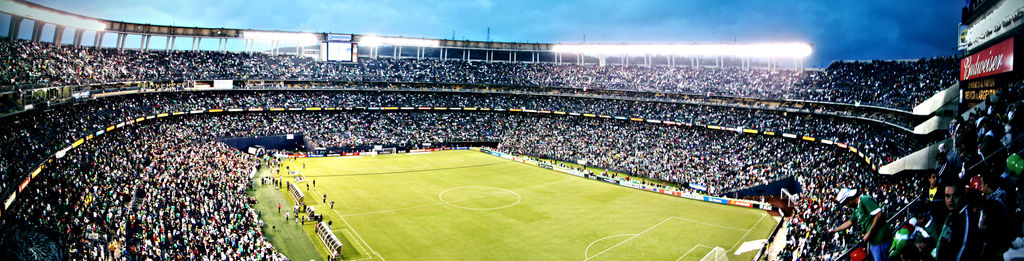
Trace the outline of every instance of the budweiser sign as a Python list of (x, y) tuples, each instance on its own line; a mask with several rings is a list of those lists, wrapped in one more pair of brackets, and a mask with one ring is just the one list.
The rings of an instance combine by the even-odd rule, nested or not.
[(961, 60), (961, 69), (960, 80), (962, 81), (979, 78), (991, 75), (1013, 71), (1013, 48), (1014, 50), (1013, 37), (1002, 42), (971, 55)]

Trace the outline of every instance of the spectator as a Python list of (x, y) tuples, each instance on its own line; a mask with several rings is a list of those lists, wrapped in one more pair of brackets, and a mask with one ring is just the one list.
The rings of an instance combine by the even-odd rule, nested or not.
[(891, 245), (892, 235), (891, 230), (886, 223), (885, 215), (881, 206), (876, 203), (874, 199), (867, 195), (862, 195), (858, 196), (858, 192), (854, 189), (844, 188), (837, 193), (836, 200), (842, 205), (849, 208), (854, 208), (854, 211), (850, 218), (841, 225), (829, 231), (829, 233), (834, 233), (848, 229), (855, 223), (861, 227), (864, 231), (861, 240), (865, 242), (871, 257), (876, 261), (884, 261), (888, 260), (888, 256)]

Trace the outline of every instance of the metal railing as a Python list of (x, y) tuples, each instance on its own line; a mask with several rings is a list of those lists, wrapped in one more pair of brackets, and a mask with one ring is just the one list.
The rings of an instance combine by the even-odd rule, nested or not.
[[(921, 200), (919, 198), (915, 198), (915, 199), (895, 213), (886, 221), (886, 225), (891, 228), (895, 227), (896, 228), (902, 227), (904, 225), (909, 222), (910, 218), (908, 213), (909, 207), (914, 205)], [(833, 260), (848, 258), (851, 252), (860, 246), (864, 245), (865, 241), (863, 240), (858, 240), (857, 243), (853, 244), (845, 250), (837, 257)], [(900, 222), (896, 225), (895, 221), (899, 221)], [(904, 217), (901, 220), (900, 217)]]

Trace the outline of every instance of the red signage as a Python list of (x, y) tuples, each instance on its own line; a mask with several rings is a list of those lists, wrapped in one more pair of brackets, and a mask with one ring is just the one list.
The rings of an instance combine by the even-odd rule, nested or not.
[(31, 179), (31, 177), (26, 177), (25, 179), (20, 185), (18, 189), (18, 191), (19, 193), (23, 191), (24, 187), (25, 189), (29, 183)]
[(1013, 71), (1013, 57), (1014, 39), (1010, 38), (1002, 42), (962, 59), (961, 66), (960, 80), (963, 81)]

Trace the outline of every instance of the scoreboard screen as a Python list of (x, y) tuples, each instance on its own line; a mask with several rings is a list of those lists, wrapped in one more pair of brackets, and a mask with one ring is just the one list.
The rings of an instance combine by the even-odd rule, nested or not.
[(325, 38), (327, 40), (321, 44), (321, 59), (325, 61), (352, 62), (356, 62), (356, 44), (352, 42), (352, 34), (327, 34)]
[(353, 62), (353, 43), (349, 42), (328, 42), (326, 49), (327, 53), (326, 57), (328, 61)]

